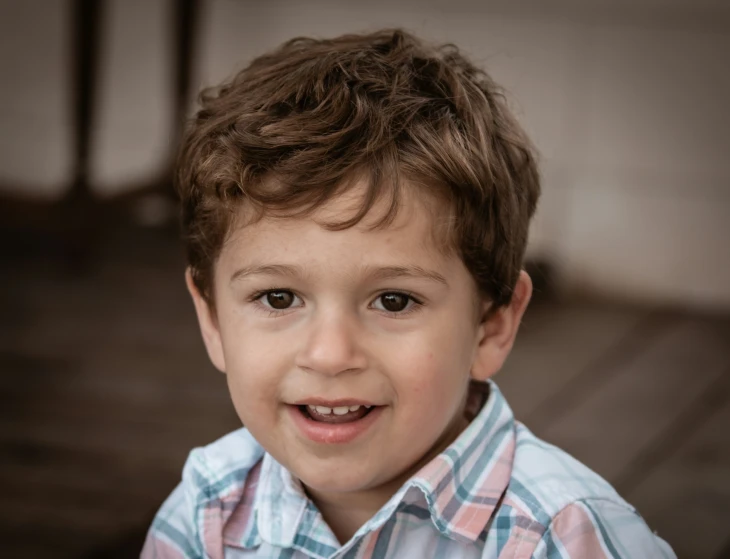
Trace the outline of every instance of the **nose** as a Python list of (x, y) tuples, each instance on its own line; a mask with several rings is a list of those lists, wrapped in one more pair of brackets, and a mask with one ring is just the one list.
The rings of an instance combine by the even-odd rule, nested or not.
[(331, 376), (340, 374), (348, 371), (352, 372), (364, 369), (366, 365), (366, 357), (360, 343), (362, 337), (355, 320), (340, 312), (333, 312), (326, 315), (318, 316), (308, 325), (305, 344), (297, 354), (296, 363), (298, 367), (309, 371)]

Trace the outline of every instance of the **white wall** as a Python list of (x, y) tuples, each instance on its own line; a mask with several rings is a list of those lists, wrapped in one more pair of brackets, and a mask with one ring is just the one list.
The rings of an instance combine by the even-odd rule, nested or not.
[(91, 158), (90, 181), (102, 195), (113, 194), (146, 180), (151, 180), (164, 171), (170, 157), (174, 114), (171, 101), (174, 90), (174, 30), (171, 25), (173, 2), (169, 0), (104, 0), (107, 8), (104, 31), (107, 41), (104, 46), (99, 95)]
[(640, 28), (623, 25), (591, 26), (581, 42), (583, 68), (589, 69), (577, 83), (581, 95), (575, 110), (566, 121), (572, 133), (553, 163), (566, 170), (563, 198), (570, 209), (554, 242), (570, 283), (615, 293), (701, 303), (730, 302), (730, 229), (725, 218), (730, 206), (730, 113), (729, 34), (671, 29)]
[[(210, 85), (228, 76), (254, 56), (297, 34), (328, 36), (384, 26), (404, 26), (432, 39), (457, 42), (511, 91), (516, 109), (543, 154), (544, 195), (533, 230), (530, 252), (554, 259), (567, 288), (595, 291), (612, 295), (730, 308), (730, 229), (724, 218), (730, 207), (730, 91), (730, 6), (719, 0), (681, 0), (522, 2), (479, 2), (475, 0), (418, 0), (354, 2), (276, 0), (272, 1), (210, 0), (202, 15), (196, 85)], [(107, 195), (158, 172), (169, 155), (171, 55), (169, 33), (170, 0), (152, 2), (111, 0), (93, 173), (98, 190)], [(18, 131), (23, 142), (0, 152), (0, 183), (36, 184), (46, 194), (63, 186), (68, 165), (59, 146), (68, 127), (59, 88), (64, 72), (48, 72), (42, 99), (21, 93), (34, 84), (23, 64), (0, 53), (1, 72), (9, 63), (14, 86), (0, 91), (2, 124)], [(64, 48), (58, 1), (34, 0), (26, 4), (55, 6), (53, 32), (33, 36), (47, 46), (45, 55), (37, 45), (30, 50), (30, 63), (56, 68)], [(23, 130), (15, 105), (27, 113), (43, 114), (45, 137)], [(32, 154), (40, 148), (49, 154), (41, 166)], [(31, 39), (16, 37), (16, 52)], [(0, 27), (8, 26), (8, 17), (0, 17)]]
[(22, 2), (2, 0), (0, 4), (0, 162), (0, 185), (14, 192), (44, 197), (56, 196), (71, 174), (71, 102), (68, 81), (68, 58), (70, 50), (70, 39), (66, 3), (52, 0), (30, 0)]

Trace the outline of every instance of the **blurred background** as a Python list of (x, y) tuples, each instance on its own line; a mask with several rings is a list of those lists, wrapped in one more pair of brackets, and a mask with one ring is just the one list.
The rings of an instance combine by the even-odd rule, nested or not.
[(0, 554), (4, 557), (136, 557), (155, 510), (178, 481), (187, 452), (239, 426), (222, 377), (208, 364), (183, 283), (184, 267), (171, 185), (171, 161), (182, 118), (191, 112), (198, 89), (228, 77), (255, 56), (296, 35), (325, 36), (401, 25), (429, 39), (457, 43), (507, 89), (516, 111), (541, 152), (544, 192), (531, 235), (528, 266), (539, 288), (509, 362), (497, 379), (519, 418), (543, 438), (560, 445), (611, 481), (683, 558), (730, 558), (730, 15), (730, 4), (722, 0), (398, 0), (267, 0), (0, 0), (0, 413)]

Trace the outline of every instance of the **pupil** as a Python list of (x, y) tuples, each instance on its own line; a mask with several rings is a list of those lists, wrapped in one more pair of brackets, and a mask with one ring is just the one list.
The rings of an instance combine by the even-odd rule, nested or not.
[(383, 307), (387, 310), (391, 312), (398, 312), (404, 310), (406, 307), (408, 302), (408, 298), (406, 295), (395, 293), (389, 293), (381, 296)]
[(283, 291), (277, 291), (275, 292), (269, 292), (267, 295), (267, 301), (271, 307), (275, 309), (280, 310), (286, 309), (290, 307), (293, 301), (293, 295), (291, 292)]

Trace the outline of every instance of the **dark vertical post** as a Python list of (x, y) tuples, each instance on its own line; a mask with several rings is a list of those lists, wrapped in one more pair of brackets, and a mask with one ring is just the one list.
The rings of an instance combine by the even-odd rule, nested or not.
[(178, 142), (190, 100), (190, 96), (192, 72), (196, 42), (196, 20), (200, 11), (200, 0), (176, 0), (176, 9), (175, 49), (176, 55), (175, 82), (175, 102), (174, 141)]
[(88, 178), (90, 145), (95, 101), (98, 62), (101, 15), (103, 0), (73, 0), (73, 87), (73, 109), (75, 138), (74, 145), (75, 168), (72, 190), (87, 195), (89, 190)]
[(74, 174), (72, 184), (62, 204), (61, 220), (63, 225), (66, 262), (75, 270), (85, 267), (88, 263), (98, 220), (95, 214), (94, 202), (89, 183), (89, 159), (96, 95), (98, 57), (100, 48), (101, 20), (103, 0), (74, 0), (72, 4), (72, 87), (74, 135)]

